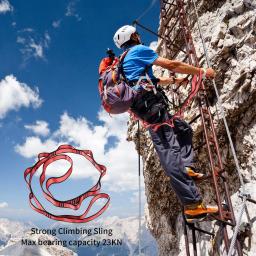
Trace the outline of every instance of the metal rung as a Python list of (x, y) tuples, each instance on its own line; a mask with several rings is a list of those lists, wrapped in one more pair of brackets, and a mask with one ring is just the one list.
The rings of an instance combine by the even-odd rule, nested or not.
[(192, 225), (191, 224), (186, 222), (186, 226), (187, 224), (190, 229), (194, 229), (199, 232), (202, 233), (204, 233), (214, 237), (216, 235), (214, 233), (207, 231)]
[(192, 119), (189, 123), (190, 125), (196, 121), (201, 115), (202, 114), (198, 114), (197, 116)]
[(168, 13), (171, 8), (171, 4), (168, 9), (165, 10), (166, 14), (168, 14)]
[[(178, 94), (178, 90), (182, 85), (183, 84), (179, 84), (173, 91)], [(188, 75), (183, 79), (187, 79), (188, 80), (188, 84), (191, 82), (192, 78), (189, 78), (190, 75)], [(187, 89), (186, 88), (187, 84), (185, 87), (183, 85), (183, 88)]]
[(175, 44), (173, 43), (168, 43), (168, 46), (172, 46), (176, 48), (178, 50), (183, 52), (183, 53), (187, 54), (186, 51), (185, 51), (181, 48)]
[[(177, 9), (175, 9), (170, 17), (169, 16), (167, 22), (166, 20), (163, 26), (163, 27), (167, 28), (166, 27), (170, 21), (174, 16)], [(170, 8), (166, 11), (166, 15), (167, 14)], [(170, 7), (171, 7), (171, 6), (170, 5)]]
[(187, 60), (188, 56), (188, 54), (186, 54), (184, 59), (180, 60), (183, 62), (185, 62)]
[(178, 6), (175, 4), (174, 5), (174, 0), (172, 3), (166, 2), (163, 3), (174, 6)]
[(228, 225), (234, 227), (235, 225), (235, 224), (228, 221), (223, 220), (216, 216), (212, 215), (211, 216), (212, 218), (222, 223), (223, 224)]
[[(169, 38), (170, 32), (167, 36), (166, 34), (165, 36), (167, 42), (166, 43), (171, 45), (175, 43), (174, 42), (180, 34), (181, 33), (181, 29), (179, 29), (175, 35), (174, 35), (172, 40), (170, 42)], [(181, 48), (180, 45), (179, 48)]]
[(254, 200), (250, 198), (247, 199), (247, 200), (252, 203), (256, 204), (256, 200)]
[(163, 0), (163, 3), (166, 4), (173, 5), (173, 4), (175, 0), (173, 1), (171, 2), (173, 3), (169, 3), (168, 0)]
[(168, 35), (170, 35), (171, 34), (173, 30), (176, 26), (179, 20), (179, 18), (178, 16), (175, 22), (172, 26), (170, 30), (168, 31)]

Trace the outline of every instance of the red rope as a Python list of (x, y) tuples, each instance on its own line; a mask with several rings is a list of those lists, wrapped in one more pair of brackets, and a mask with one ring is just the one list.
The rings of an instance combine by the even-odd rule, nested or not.
[[(49, 218), (54, 220), (75, 223), (83, 223), (88, 222), (96, 218), (102, 214), (108, 207), (110, 200), (109, 195), (104, 193), (100, 193), (101, 185), (101, 179), (106, 173), (106, 167), (97, 163), (94, 159), (93, 154), (90, 150), (79, 150), (69, 145), (60, 145), (57, 150), (50, 153), (40, 153), (38, 156), (38, 162), (32, 167), (26, 169), (24, 173), (24, 178), (28, 186), (30, 192), (29, 196), (29, 200), (31, 208), (37, 212), (44, 215)], [(84, 193), (70, 200), (62, 201), (55, 199), (49, 190), (50, 186), (54, 184), (63, 182), (69, 178), (73, 170), (73, 160), (65, 153), (70, 153), (77, 154), (81, 155), (91, 162), (98, 171), (99, 171), (100, 175), (98, 182), (94, 186)], [(78, 216), (72, 215), (56, 215), (52, 214), (45, 210), (34, 194), (31, 185), (32, 180), (33, 176), (36, 172), (42, 165), (43, 170), (40, 176), (40, 185), (42, 189), (44, 197), (56, 207), (65, 208), (69, 208), (74, 210), (78, 210), (85, 199), (89, 197), (93, 197), (92, 198), (87, 208), (83, 214)], [(67, 160), (70, 164), (70, 167), (66, 173), (60, 177), (56, 177), (48, 178), (46, 182), (46, 189), (42, 188), (45, 181), (47, 167), (52, 163), (62, 159)], [(88, 217), (87, 216), (91, 208), (96, 201), (102, 198), (107, 199), (106, 203), (99, 211), (92, 215)]]

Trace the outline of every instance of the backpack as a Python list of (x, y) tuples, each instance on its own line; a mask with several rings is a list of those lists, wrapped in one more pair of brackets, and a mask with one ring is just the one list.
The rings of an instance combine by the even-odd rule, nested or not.
[(108, 113), (113, 114), (120, 114), (128, 111), (137, 95), (136, 91), (132, 89), (124, 75), (122, 68), (123, 61), (128, 51), (127, 51), (122, 54), (120, 58), (115, 57), (113, 58), (108, 57), (103, 59), (102, 60), (99, 67), (99, 76), (100, 74), (98, 90), (101, 98), (101, 102), (103, 107)]

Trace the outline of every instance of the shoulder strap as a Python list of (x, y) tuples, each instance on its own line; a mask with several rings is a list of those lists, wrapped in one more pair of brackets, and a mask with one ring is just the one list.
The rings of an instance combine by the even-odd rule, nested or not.
[[(123, 78), (128, 85), (133, 86), (134, 86), (134, 81), (129, 81), (126, 76), (123, 69), (123, 64), (124, 60), (130, 49), (126, 50), (120, 57), (119, 66), (118, 64), (118, 69)], [(142, 71), (141, 76), (145, 75), (146, 76), (148, 77), (146, 78), (151, 80), (147, 74), (148, 74), (149, 68), (153, 65), (151, 64), (147, 65), (146, 65), (145, 69)]]
[(118, 66), (118, 73), (119, 71), (125, 81), (128, 85), (131, 85), (124, 72), (123, 67), (123, 63), (126, 56), (130, 49), (126, 50), (120, 57), (120, 60)]

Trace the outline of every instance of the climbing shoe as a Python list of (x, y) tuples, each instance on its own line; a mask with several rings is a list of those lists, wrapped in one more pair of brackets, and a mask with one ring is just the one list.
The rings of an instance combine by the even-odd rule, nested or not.
[(187, 222), (190, 223), (200, 222), (206, 218), (208, 214), (214, 214), (218, 213), (218, 207), (216, 206), (211, 206), (205, 205), (202, 203), (198, 203), (200, 204), (196, 204), (186, 205), (184, 208), (184, 214)]
[(206, 178), (206, 175), (202, 173), (195, 172), (195, 169), (192, 167), (186, 167), (186, 169), (188, 176), (190, 176), (193, 180), (198, 181), (202, 180)]

